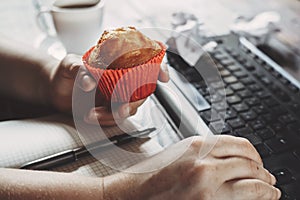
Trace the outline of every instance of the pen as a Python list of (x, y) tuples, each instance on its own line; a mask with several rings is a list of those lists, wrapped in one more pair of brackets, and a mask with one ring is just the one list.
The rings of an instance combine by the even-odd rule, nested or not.
[(152, 132), (156, 130), (156, 128), (150, 128), (140, 131), (136, 131), (129, 134), (125, 133), (120, 135), (114, 136), (108, 139), (103, 140), (95, 142), (85, 146), (61, 152), (39, 159), (32, 161), (21, 166), (20, 169), (44, 170), (48, 170), (52, 168), (64, 165), (75, 161), (90, 154), (89, 151), (98, 152), (104, 151), (113, 146), (116, 145), (118, 146), (123, 144), (128, 143), (138, 138), (148, 136)]

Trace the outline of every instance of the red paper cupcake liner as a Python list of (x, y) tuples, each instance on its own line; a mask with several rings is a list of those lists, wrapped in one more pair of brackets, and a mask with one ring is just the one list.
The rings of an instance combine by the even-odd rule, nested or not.
[(91, 52), (95, 47), (93, 47), (83, 55), (83, 62), (85, 66), (92, 75), (98, 82), (98, 87), (101, 93), (104, 97), (106, 101), (117, 102), (121, 103), (138, 101), (138, 100), (146, 98), (154, 92), (156, 88), (156, 82), (157, 82), (160, 69), (160, 65), (165, 54), (166, 48), (162, 43), (158, 42), (162, 48), (161, 52), (147, 62), (143, 64), (128, 68), (118, 67), (121, 69), (105, 69), (97, 68), (93, 67), (88, 64), (88, 59)]

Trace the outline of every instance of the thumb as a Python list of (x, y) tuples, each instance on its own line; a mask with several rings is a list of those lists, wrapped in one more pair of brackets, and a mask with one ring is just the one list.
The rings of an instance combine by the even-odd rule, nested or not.
[(81, 76), (80, 74), (80, 87), (83, 91), (88, 92), (89, 92), (95, 89), (96, 87), (96, 81), (89, 75), (85, 73), (87, 72), (83, 72)]
[(160, 67), (160, 70), (158, 79), (162, 82), (168, 82), (170, 78), (169, 77), (169, 73), (168, 68), (166, 63), (162, 63)]

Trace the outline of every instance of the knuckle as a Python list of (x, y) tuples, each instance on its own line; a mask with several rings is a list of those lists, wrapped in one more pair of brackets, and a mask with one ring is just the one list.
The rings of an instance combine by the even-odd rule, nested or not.
[(247, 161), (249, 162), (248, 165), (252, 176), (253, 175), (257, 175), (259, 170), (259, 168), (255, 162), (251, 160)]
[(198, 179), (202, 179), (199, 181), (205, 181), (211, 179), (212, 176), (216, 173), (217, 169), (217, 167), (216, 166), (211, 164), (208, 162), (203, 161), (200, 165), (196, 167)]
[(192, 141), (190, 147), (191, 148), (195, 150), (197, 150), (202, 146), (203, 142), (201, 138), (196, 136), (192, 137), (191, 138)]
[(204, 188), (202, 188), (201, 191), (201, 193), (197, 195), (198, 197), (198, 199), (205, 200), (209, 200), (213, 199), (213, 194), (212, 190), (208, 187)]
[(252, 148), (252, 144), (250, 143), (248, 139), (244, 138), (239, 138), (240, 142), (241, 145), (248, 149), (251, 148)]
[(256, 194), (258, 197), (262, 197), (265, 193), (265, 191), (264, 191), (261, 183), (259, 182), (255, 182), (253, 185), (253, 189), (252, 189), (255, 195)]

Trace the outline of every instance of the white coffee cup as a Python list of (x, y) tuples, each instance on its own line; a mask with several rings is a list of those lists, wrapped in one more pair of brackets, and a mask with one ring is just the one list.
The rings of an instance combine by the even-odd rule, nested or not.
[(96, 44), (97, 41), (102, 32), (102, 28), (104, 0), (101, 0), (98, 4), (89, 7), (71, 8), (63, 8), (52, 5), (50, 8), (44, 8), (39, 12), (37, 16), (38, 24), (43, 31), (49, 34), (44, 27), (46, 26), (41, 26), (41, 18), (43, 14), (50, 13), (52, 17), (53, 23), (56, 30), (56, 34), (59, 39), (65, 47), (68, 53), (75, 53), (81, 55), (85, 52), (91, 47)]

